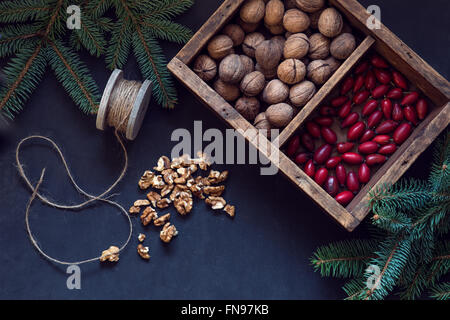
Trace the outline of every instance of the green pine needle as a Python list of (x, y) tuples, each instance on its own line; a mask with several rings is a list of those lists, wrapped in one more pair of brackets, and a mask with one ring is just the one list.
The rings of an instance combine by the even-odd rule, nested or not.
[(450, 282), (446, 282), (448, 283), (444, 283), (436, 285), (431, 289), (431, 297), (437, 300), (450, 300)]

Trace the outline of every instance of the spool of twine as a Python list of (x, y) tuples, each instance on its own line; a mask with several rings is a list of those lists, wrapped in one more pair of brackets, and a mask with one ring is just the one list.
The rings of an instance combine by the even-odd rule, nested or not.
[[(110, 200), (111, 192), (124, 177), (128, 167), (128, 160), (127, 151), (119, 133), (125, 134), (128, 140), (132, 140), (136, 137), (146, 112), (151, 95), (151, 82), (147, 80), (143, 83), (136, 81), (124, 80), (122, 71), (115, 69), (111, 76), (104, 91), (97, 116), (97, 128), (105, 130), (107, 125), (115, 128), (114, 133), (120, 145), (124, 155), (124, 164), (119, 177), (104, 191), (98, 195), (92, 195), (81, 188), (76, 182), (70, 170), (67, 162), (59, 146), (50, 138), (37, 135), (27, 137), (20, 141), (16, 149), (16, 162), (20, 175), (30, 190), (32, 194), (27, 204), (25, 214), (25, 222), (28, 236), (32, 244), (42, 256), (52, 262), (64, 265), (77, 265), (94, 261), (100, 260), (101, 255), (95, 257), (77, 261), (65, 261), (52, 257), (41, 248), (31, 229), (29, 221), (30, 210), (33, 202), (37, 197), (43, 203), (51, 207), (64, 210), (80, 210), (95, 201), (101, 201), (118, 208), (128, 221), (129, 231), (127, 239), (119, 248), (119, 253), (127, 246), (131, 238), (133, 231), (132, 223), (128, 212), (117, 202)], [(73, 205), (69, 205), (53, 201), (40, 193), (39, 189), (44, 181), (45, 168), (42, 169), (38, 182), (34, 185), (26, 174), (20, 156), (20, 152), (23, 144), (31, 140), (42, 140), (50, 144), (58, 155), (65, 169), (71, 183), (78, 193), (86, 197), (85, 201)]]

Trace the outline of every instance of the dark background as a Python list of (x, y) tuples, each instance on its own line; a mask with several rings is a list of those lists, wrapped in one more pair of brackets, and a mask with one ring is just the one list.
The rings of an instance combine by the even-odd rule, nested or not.
[[(132, 219), (136, 230), (129, 246), (115, 266), (92, 263), (82, 266), (82, 290), (67, 290), (65, 268), (45, 261), (32, 247), (25, 233), (24, 216), (25, 205), (30, 195), (17, 173), (13, 153), (19, 140), (31, 134), (40, 134), (54, 138), (61, 147), (79, 184), (91, 193), (98, 194), (115, 179), (122, 165), (120, 150), (111, 132), (100, 132), (95, 127), (95, 118), (81, 113), (57, 82), (52, 72), (48, 72), (32, 96), (25, 109), (8, 128), (3, 128), (0, 135), (0, 298), (7, 299), (239, 299), (339, 299), (345, 296), (342, 290), (343, 280), (321, 278), (311, 267), (309, 259), (316, 247), (337, 240), (365, 237), (368, 232), (363, 224), (353, 233), (346, 232), (283, 176), (260, 176), (257, 165), (226, 165), (231, 174), (225, 197), (238, 208), (235, 219), (211, 211), (201, 202), (196, 202), (193, 212), (187, 218), (174, 214), (172, 220), (181, 233), (168, 247), (160, 242), (157, 228), (151, 227), (145, 230), (152, 257), (149, 262), (142, 261), (136, 254), (137, 234), (144, 230), (137, 219)], [(63, 259), (81, 259), (96, 256), (111, 244), (123, 242), (127, 234), (127, 223), (115, 208), (102, 204), (78, 213), (58, 211), (35, 202), (31, 214), (31, 225), (41, 245), (50, 255)], [(152, 167), (160, 155), (169, 154), (174, 143), (170, 141), (171, 132), (177, 128), (193, 129), (193, 120), (203, 120), (203, 129), (212, 128), (226, 129), (225, 125), (177, 83), (180, 104), (171, 112), (153, 105), (136, 140), (127, 144), (130, 164), (126, 177), (116, 190), (119, 194), (115, 199), (126, 207), (145, 194), (137, 189), (137, 181), (144, 170)], [(363, 0), (362, 5), (378, 4), (382, 11), (382, 22), (446, 78), (450, 76), (449, 47), (450, 10), (448, 0), (418, 1)], [(81, 200), (69, 183), (62, 166), (50, 148), (35, 144), (24, 149), (25, 168), (33, 181), (37, 181), (42, 167), (48, 167), (42, 190), (54, 199), (68, 203), (75, 203)], [(197, 0), (193, 8), (177, 20), (196, 31), (222, 2)], [(110, 74), (102, 61), (83, 55), (100, 88), (104, 87)], [(426, 177), (431, 155), (428, 149), (409, 170), (407, 176)], [(132, 58), (124, 70), (128, 79), (139, 79), (141, 74)], [(168, 60), (181, 48), (177, 45), (163, 44)]]

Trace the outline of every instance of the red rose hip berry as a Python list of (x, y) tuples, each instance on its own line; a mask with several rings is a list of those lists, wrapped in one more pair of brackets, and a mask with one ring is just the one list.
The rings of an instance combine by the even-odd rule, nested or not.
[(351, 202), (352, 198), (353, 200), (354, 195), (352, 192), (348, 191), (344, 191), (340, 193), (335, 197), (335, 200), (339, 203), (344, 206)]
[(341, 157), (343, 161), (349, 164), (356, 165), (360, 164), (364, 161), (363, 157), (359, 154), (354, 152), (346, 152), (348, 153), (344, 153)]
[(364, 132), (366, 128), (366, 126), (364, 122), (360, 121), (356, 123), (348, 130), (347, 137), (347, 139), (351, 141), (353, 140), (357, 140), (361, 137)]
[(316, 171), (314, 178), (315, 182), (321, 186), (324, 184), (328, 177), (328, 170), (325, 168), (320, 168), (320, 169)]
[(393, 134), (393, 138), (395, 143), (399, 145), (403, 143), (410, 135), (412, 131), (412, 127), (411, 124), (407, 123), (403, 123), (397, 128)]
[(328, 176), (327, 180), (326, 180), (324, 188), (326, 192), (330, 194), (331, 196), (335, 196), (338, 192), (339, 188), (337, 179), (333, 176)]
[(354, 172), (349, 172), (347, 176), (346, 183), (348, 189), (353, 192), (357, 192), (359, 189), (359, 181), (356, 173)]
[(377, 152), (377, 151), (379, 147), (377, 143), (373, 141), (367, 141), (369, 142), (365, 142), (359, 145), (358, 150), (359, 153), (366, 154), (371, 154)]
[(358, 171), (358, 178), (361, 183), (368, 183), (370, 179), (370, 170), (369, 166), (365, 163), (362, 163), (359, 168)]
[(328, 144), (324, 144), (316, 150), (314, 154), (313, 159), (317, 164), (322, 164), (326, 162), (330, 157), (332, 152), (332, 146)]

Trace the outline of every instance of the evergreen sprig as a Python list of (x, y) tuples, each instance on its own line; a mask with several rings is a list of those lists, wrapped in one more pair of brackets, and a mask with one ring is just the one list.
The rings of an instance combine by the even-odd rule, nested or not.
[(434, 159), (427, 182), (413, 179), (401, 181), (394, 185), (384, 185), (370, 194), (370, 204), (373, 212), (372, 223), (376, 228), (372, 239), (337, 242), (318, 248), (311, 259), (313, 267), (324, 276), (342, 277), (352, 279), (343, 287), (348, 299), (356, 300), (383, 299), (397, 289), (400, 299), (414, 299), (419, 297), (428, 289), (431, 298), (450, 300), (450, 283), (439, 283), (440, 279), (450, 271), (450, 244), (448, 240), (450, 204), (450, 131), (435, 144)]
[[(85, 49), (92, 55), (97, 57), (104, 56), (109, 69), (123, 68), (132, 49), (139, 64), (143, 77), (152, 80), (154, 97), (158, 103), (165, 107), (173, 107), (177, 101), (176, 92), (166, 66), (167, 62), (159, 44), (158, 39), (180, 43), (186, 42), (192, 34), (189, 29), (170, 20), (192, 6), (194, 0), (143, 0), (139, 1), (123, 0), (32, 0), (14, 1), (0, 1), (0, 58), (10, 58), (3, 71), (6, 77), (6, 82), (0, 86), (0, 112), (11, 119), (23, 108), (27, 100), (38, 85), (47, 67), (51, 68), (62, 85), (81, 110), (87, 113), (93, 113), (97, 111), (100, 98), (99, 89), (89, 71), (75, 51)], [(81, 10), (81, 21), (80, 28), (71, 30), (66, 27), (68, 15), (67, 8), (72, 5), (78, 5)], [(104, 16), (109, 9), (114, 9), (117, 20)], [(111, 32), (110, 41), (106, 39)]]

